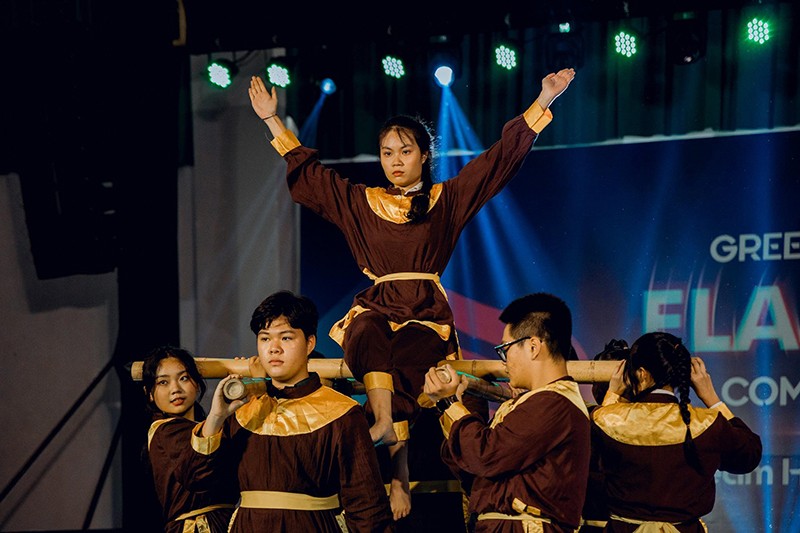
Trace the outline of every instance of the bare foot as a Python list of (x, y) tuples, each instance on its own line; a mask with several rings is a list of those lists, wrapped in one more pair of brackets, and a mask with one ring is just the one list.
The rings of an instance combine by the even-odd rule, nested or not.
[(392, 464), (392, 476), (389, 493), (390, 505), (395, 522), (409, 515), (411, 510), (411, 499), (409, 477), (408, 454), (408, 441), (406, 440), (389, 447), (389, 452)]
[(411, 498), (409, 482), (396, 479), (391, 479), (389, 498), (394, 520), (396, 521), (408, 516), (411, 510)]
[(377, 420), (373, 426), (369, 428), (370, 435), (375, 446), (382, 445), (389, 445), (389, 446), (397, 444), (398, 440), (391, 419), (387, 422)]

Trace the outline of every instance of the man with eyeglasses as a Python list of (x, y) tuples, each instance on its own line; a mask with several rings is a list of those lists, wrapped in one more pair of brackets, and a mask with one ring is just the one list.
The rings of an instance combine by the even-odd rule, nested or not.
[(590, 449), (590, 425), (588, 413), (577, 383), (567, 373), (566, 362), (571, 350), (572, 322), (570, 309), (562, 300), (548, 293), (534, 293), (513, 300), (498, 317), (505, 325), (501, 344), (495, 347), (498, 356), (505, 362), (511, 387), (524, 390), (517, 397), (501, 404), (488, 426), (478, 414), (470, 413), (460, 400), (467, 383), (465, 377), (460, 378), (451, 366), (445, 365), (451, 379), (446, 384), (433, 368), (427, 373), (424, 391), (442, 412), (440, 422), (446, 438), (442, 447), (442, 458), (460, 481), (469, 499), (469, 511), (476, 532), (506, 532), (517, 531), (574, 532), (580, 525), (589, 469)]

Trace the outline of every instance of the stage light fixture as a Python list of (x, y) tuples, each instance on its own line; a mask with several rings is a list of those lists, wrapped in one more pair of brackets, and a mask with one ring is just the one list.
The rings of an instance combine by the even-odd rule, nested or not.
[(382, 64), (385, 75), (398, 79), (402, 78), (405, 74), (404, 64), (402, 60), (391, 55), (387, 55), (382, 60)]
[(579, 69), (583, 66), (584, 58), (583, 40), (580, 32), (562, 32), (560, 27), (564, 25), (559, 23), (558, 31), (551, 31), (545, 42), (545, 61), (548, 72), (556, 72), (565, 68), (572, 68)]
[(450, 41), (450, 38), (446, 36), (439, 36), (431, 38), (428, 49), (429, 55), (429, 72), (433, 73), (436, 83), (443, 87), (449, 87), (454, 81), (460, 77), (461, 71), (461, 51), (459, 45)]
[(495, 53), (496, 63), (501, 67), (510, 70), (514, 69), (517, 65), (516, 52), (513, 48), (508, 47), (504, 45), (501, 45), (495, 48)]
[(446, 65), (442, 65), (435, 68), (434, 73), (434, 77), (436, 81), (440, 86), (444, 87), (448, 87), (453, 84), (454, 77), (454, 73), (452, 67)]
[(326, 78), (322, 80), (320, 87), (322, 92), (326, 95), (329, 95), (334, 93), (337, 89), (335, 82), (330, 78)]
[(232, 61), (223, 58), (219, 58), (209, 62), (206, 69), (209, 82), (223, 89), (228, 88), (232, 83), (232, 81), (238, 71), (236, 64)]
[(755, 17), (747, 23), (747, 39), (752, 42), (761, 45), (765, 44), (770, 38), (770, 29), (769, 22)]
[(616, 52), (621, 55), (629, 58), (637, 53), (637, 40), (635, 35), (621, 30), (614, 38)]
[(286, 88), (291, 82), (290, 72), (287, 66), (278, 61), (273, 61), (270, 65), (266, 67), (267, 78), (271, 84), (284, 88)]
[(705, 55), (706, 47), (706, 35), (705, 20), (693, 18), (690, 14), (685, 14), (685, 18), (680, 18), (672, 21), (668, 27), (667, 32), (667, 53), (669, 58), (674, 64), (681, 65), (688, 65), (696, 62)]

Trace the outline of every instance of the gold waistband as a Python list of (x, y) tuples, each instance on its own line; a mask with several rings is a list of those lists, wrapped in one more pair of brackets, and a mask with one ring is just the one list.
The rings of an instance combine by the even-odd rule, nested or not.
[(299, 493), (272, 491), (241, 491), (241, 498), (240, 507), (251, 508), (274, 509), (302, 510), (315, 511), (336, 509), (340, 507), (338, 493), (328, 497), (316, 497), (305, 494)]
[(213, 505), (207, 506), (206, 507), (184, 513), (175, 518), (174, 521), (178, 521), (204, 514), (213, 510), (224, 508), (234, 508), (234, 504), (217, 504)]
[(675, 526), (684, 522), (675, 522), (675, 523), (659, 521), (647, 521), (623, 517), (611, 513), (610, 517), (612, 520), (640, 526), (635, 531), (635, 533), (679, 533), (679, 530)]
[(477, 520), (508, 520), (527, 521), (543, 523), (551, 523), (551, 520), (547, 518), (534, 516), (525, 514), (516, 515), (512, 515), (496, 512), (479, 513)]
[(441, 278), (436, 274), (416, 272), (399, 272), (397, 273), (388, 274), (374, 279), (374, 284), (377, 284), (388, 281), (405, 280), (422, 280), (424, 279), (433, 281), (438, 284)]

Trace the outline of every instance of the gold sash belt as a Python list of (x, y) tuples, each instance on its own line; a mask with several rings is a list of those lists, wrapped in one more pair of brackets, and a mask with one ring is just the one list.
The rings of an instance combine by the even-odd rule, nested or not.
[(241, 491), (241, 498), (240, 507), (249, 508), (300, 510), (312, 511), (331, 510), (338, 509), (340, 505), (338, 494), (327, 497), (314, 497), (306, 494), (275, 491)]
[[(646, 521), (623, 517), (611, 513), (610, 519), (630, 524), (639, 525), (639, 527), (633, 533), (679, 533), (679, 530), (674, 526), (693, 522), (692, 520), (688, 521), (672, 523), (671, 522), (651, 521)], [(705, 531), (708, 530), (701, 519), (700, 522)]]
[(383, 282), (401, 280), (410, 280), (425, 279), (433, 281), (439, 284), (440, 282), (440, 278), (437, 274), (414, 272), (399, 272), (377, 277), (373, 280), (376, 285)]
[(373, 281), (375, 285), (386, 281), (409, 280), (430, 280), (434, 282), (447, 301), (447, 293), (442, 285), (438, 274), (415, 272), (398, 272), (378, 277), (372, 277), (375, 275), (368, 272), (368, 275)]
[(183, 533), (193, 533), (197, 531), (201, 533), (207, 533), (211, 531), (206, 518), (204, 515), (209, 512), (217, 509), (228, 508), (234, 508), (234, 504), (216, 504), (184, 513), (175, 518), (174, 521), (184, 521)]

